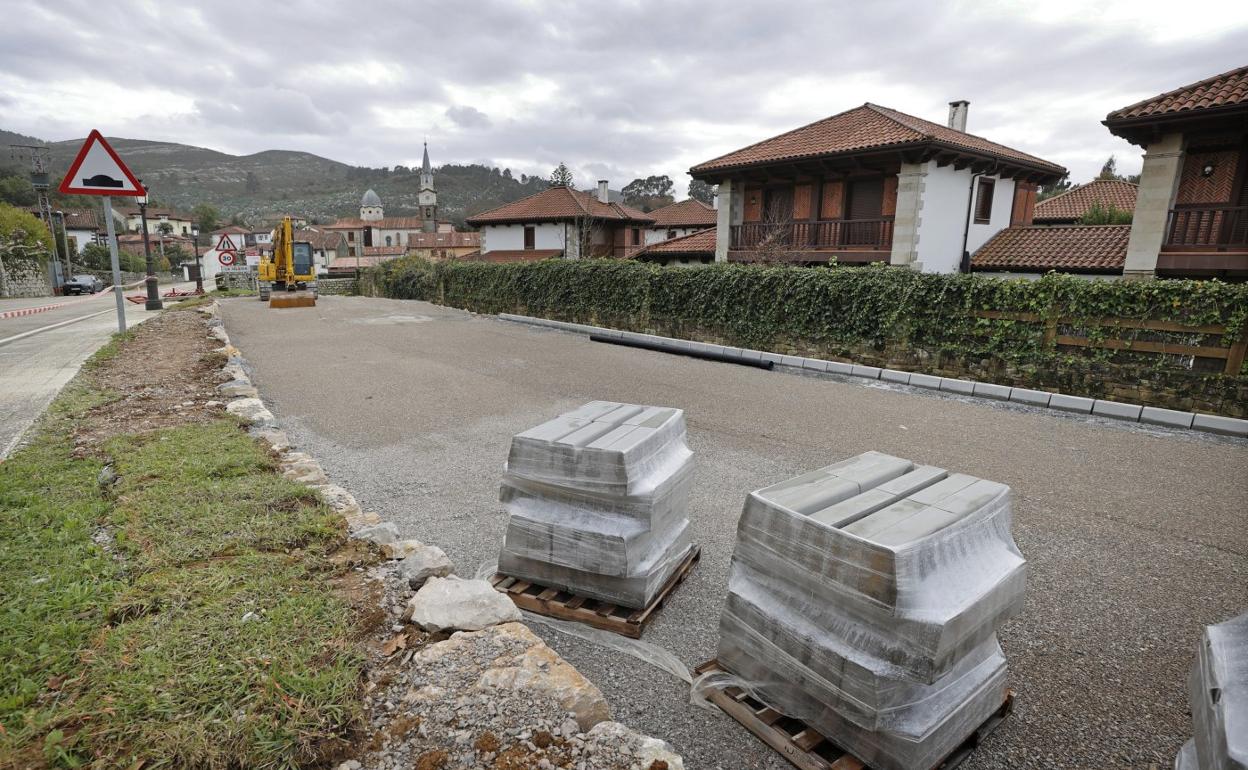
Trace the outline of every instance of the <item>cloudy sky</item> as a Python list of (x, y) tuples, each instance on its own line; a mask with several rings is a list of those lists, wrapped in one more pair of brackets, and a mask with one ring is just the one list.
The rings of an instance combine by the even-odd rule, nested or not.
[(0, 127), (51, 140), (83, 137), (93, 126), (112, 136), (176, 141), (242, 154), (268, 149), (298, 149), (365, 166), (418, 165), (422, 140), (428, 138), (434, 162), (482, 162), (545, 176), (560, 160), (569, 163), (581, 187), (605, 177), (618, 187), (637, 176), (666, 172), (683, 193), (690, 165), (869, 100), (943, 123), (950, 99), (970, 99), (969, 131), (1065, 165), (1077, 182), (1089, 179), (1112, 152), (1125, 172), (1139, 171), (1139, 150), (1110, 136), (1098, 122), (1112, 109), (1248, 63), (1248, 14), (1242, 0), (949, 2), (551, 0), (471, 2), (287, 0), (281, 3), (229, 0), (172, 3), (149, 0), (0, 0)]

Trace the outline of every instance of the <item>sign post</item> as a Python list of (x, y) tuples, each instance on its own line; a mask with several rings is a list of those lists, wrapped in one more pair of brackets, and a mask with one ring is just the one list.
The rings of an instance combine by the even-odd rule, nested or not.
[(59, 187), (60, 193), (102, 196), (117, 308), (119, 332), (126, 332), (125, 308), (117, 242), (111, 204), (111, 196), (141, 197), (146, 195), (144, 188), (103, 137), (98, 130), (92, 130)]

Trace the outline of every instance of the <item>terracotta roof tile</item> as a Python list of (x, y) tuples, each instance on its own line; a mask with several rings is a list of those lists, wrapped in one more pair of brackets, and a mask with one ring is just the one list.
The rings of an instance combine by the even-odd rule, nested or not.
[(1093, 204), (1098, 202), (1104, 206), (1112, 206), (1121, 211), (1134, 211), (1138, 189), (1138, 185), (1120, 180), (1095, 180), (1035, 204), (1034, 218), (1035, 222), (1054, 221), (1074, 221), (1083, 216)]
[(398, 245), (392, 245), (390, 246), (382, 246), (362, 247), (362, 254), (365, 256), (394, 257), (406, 255), (406, 247)]
[(1189, 113), (1204, 109), (1242, 104), (1248, 105), (1248, 64), (1206, 79), (1141, 101), (1110, 113), (1106, 117), (1106, 123), (1145, 117), (1171, 115), (1179, 113)]
[[(72, 230), (94, 230), (100, 227), (96, 211), (88, 209), (63, 209), (63, 213), (66, 228)], [(42, 212), (38, 206), (25, 209), (42, 221)], [(60, 218), (53, 209), (53, 219), (59, 223)]]
[(336, 250), (342, 246), (345, 237), (341, 232), (315, 229), (294, 229), (293, 234), (294, 240), (310, 242), (315, 249), (330, 250)]
[(671, 227), (715, 226), (717, 214), (716, 209), (692, 198), (651, 211), (649, 215), (654, 221), (652, 226), (657, 228)]
[(653, 255), (713, 255), (715, 250), (716, 236), (716, 228), (711, 228), (649, 245), (632, 255), (637, 258), (643, 258)]
[(942, 146), (1009, 161), (1051, 174), (1063, 174), (1066, 170), (1058, 165), (980, 137), (956, 130), (882, 106), (868, 103), (861, 106), (826, 118), (694, 166), (689, 173), (696, 176), (703, 172), (749, 166), (794, 159), (839, 155), (851, 155), (886, 147), (908, 145), (927, 145)]
[(480, 248), (480, 232), (437, 232), (433, 233), (419, 232), (408, 232), (406, 238), (407, 248)]
[(1131, 224), (1117, 225), (1077, 225), (1010, 227), (1000, 231), (972, 255), (971, 263), (974, 270), (1002, 270), (1022, 272), (1046, 272), (1050, 270), (1105, 273), (1120, 273), (1124, 265)]
[(479, 214), (467, 218), (467, 223), (473, 225), (530, 221), (552, 221), (569, 220), (589, 216), (602, 219), (648, 223), (652, 221), (652, 216), (620, 203), (600, 203), (593, 194), (566, 187), (553, 187), (543, 191)]

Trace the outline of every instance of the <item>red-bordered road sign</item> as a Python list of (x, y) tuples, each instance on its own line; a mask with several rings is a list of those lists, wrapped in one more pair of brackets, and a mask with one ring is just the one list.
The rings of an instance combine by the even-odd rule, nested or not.
[(233, 265), (236, 259), (236, 254), (232, 251), (222, 251), (218, 254), (218, 258), (221, 264), (227, 266)]
[(228, 251), (232, 252), (237, 250), (235, 245), (230, 237), (228, 233), (223, 233), (220, 237), (215, 247), (216, 251)]
[(141, 196), (146, 193), (141, 184), (103, 137), (98, 130), (92, 130), (58, 188), (61, 193), (110, 196)]

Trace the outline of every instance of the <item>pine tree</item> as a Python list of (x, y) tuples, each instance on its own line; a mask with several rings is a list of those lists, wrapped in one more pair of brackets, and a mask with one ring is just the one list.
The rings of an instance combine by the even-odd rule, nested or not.
[(565, 187), (569, 188), (573, 187), (573, 180), (572, 173), (565, 164), (561, 162), (552, 172), (550, 179), (550, 185), (553, 187)]

